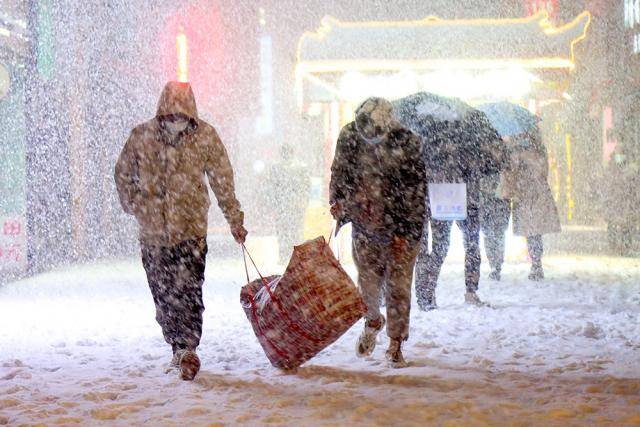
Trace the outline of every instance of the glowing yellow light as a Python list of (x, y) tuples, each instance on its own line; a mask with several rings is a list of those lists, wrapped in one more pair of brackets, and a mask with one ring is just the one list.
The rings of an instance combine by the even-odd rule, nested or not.
[(571, 135), (567, 133), (565, 136), (566, 156), (567, 167), (566, 184), (566, 189), (567, 211), (567, 218), (570, 222), (573, 218), (575, 204), (572, 195), (572, 146)]
[(182, 32), (182, 28), (176, 38), (176, 42), (178, 61), (177, 72), (178, 82), (188, 82), (188, 44), (186, 35)]

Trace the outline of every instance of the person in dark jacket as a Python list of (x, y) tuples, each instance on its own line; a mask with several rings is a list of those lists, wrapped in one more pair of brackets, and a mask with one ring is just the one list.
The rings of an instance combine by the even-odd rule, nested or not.
[[(385, 356), (392, 367), (406, 366), (401, 349), (402, 343), (408, 338), (412, 275), (424, 222), (424, 203), (426, 182), (424, 163), (421, 154), (421, 140), (412, 132), (401, 127), (393, 116), (391, 103), (383, 99), (370, 97), (356, 110), (356, 120), (343, 128), (338, 139), (331, 171), (330, 194), (331, 211), (339, 226), (351, 221), (354, 259), (358, 270), (358, 284), (368, 308), (364, 329), (356, 344), (356, 354), (361, 357), (370, 355), (374, 350), (377, 335), (386, 323), (390, 344)], [(384, 285), (388, 321), (380, 312), (379, 297)]]
[(156, 319), (160, 325), (165, 339), (173, 351), (172, 365), (179, 367), (181, 379), (192, 380), (200, 369), (200, 361), (196, 353), (201, 338), (203, 305), (202, 294), (207, 246), (207, 220), (210, 201), (205, 179), (207, 178), (228, 223), (234, 239), (239, 243), (244, 243), (247, 233), (243, 225), (244, 215), (235, 196), (233, 172), (227, 153), (214, 128), (198, 117), (194, 95), (189, 83), (169, 82), (162, 92), (155, 118), (134, 128), (120, 155), (115, 168), (115, 181), (123, 210), (135, 217), (138, 223), (143, 265), (146, 271), (149, 285), (156, 307)]
[(532, 264), (529, 279), (537, 282), (544, 278), (544, 272), (542, 264), (543, 250), (543, 234), (560, 233), (561, 229), (559, 214), (548, 182), (549, 167), (547, 151), (542, 139), (538, 126), (528, 132), (512, 137), (514, 147), (511, 151), (511, 157), (508, 169), (503, 172), (501, 180), (501, 197), (513, 200), (513, 226), (515, 235), (526, 237), (529, 254), (532, 260)]
[[(482, 113), (473, 112), (461, 120), (438, 122), (425, 120), (421, 134), (423, 138), (423, 155), (427, 170), (427, 179), (429, 183), (466, 183), (467, 201), (467, 219), (456, 221), (463, 234), (463, 240), (465, 251), (465, 301), (469, 304), (485, 306), (476, 293), (479, 285), (481, 257), (479, 242), (480, 224), (480, 180), (489, 174), (496, 173), (504, 167), (505, 156), (498, 144), (499, 136)], [(426, 311), (437, 309), (436, 289), (440, 271), (449, 250), (452, 221), (435, 220), (432, 215), (429, 196), (425, 200), (427, 219), (430, 223), (432, 235), (432, 247), (430, 252), (428, 244), (429, 230), (425, 224), (420, 251), (416, 264), (416, 291), (418, 304), (421, 310)]]

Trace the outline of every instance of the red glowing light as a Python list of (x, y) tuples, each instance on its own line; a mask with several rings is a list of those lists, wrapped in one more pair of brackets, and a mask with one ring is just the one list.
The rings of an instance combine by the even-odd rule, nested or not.
[(177, 69), (177, 76), (179, 82), (188, 82), (188, 44), (186, 35), (182, 32), (182, 28), (176, 38), (177, 58), (178, 56)]

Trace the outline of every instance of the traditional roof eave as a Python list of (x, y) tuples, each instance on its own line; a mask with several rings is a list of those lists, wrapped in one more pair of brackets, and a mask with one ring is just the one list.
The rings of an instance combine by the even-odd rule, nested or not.
[(342, 22), (330, 17), (323, 18), (322, 26), (314, 33), (305, 33), (299, 40), (296, 74), (341, 72), (346, 71), (367, 71), (422, 70), (447, 68), (480, 69), (516, 66), (526, 68), (560, 68), (571, 70), (575, 67), (574, 48), (577, 43), (585, 38), (591, 19), (590, 13), (585, 11), (565, 26), (553, 28), (549, 22), (547, 12), (542, 12), (529, 18), (499, 19), (449, 20), (432, 17), (417, 21), (385, 22)]
[(564, 69), (573, 70), (576, 64), (565, 58), (531, 58), (527, 59), (486, 59), (482, 60), (466, 59), (434, 60), (389, 60), (385, 61), (369, 60), (310, 61), (299, 63), (296, 68), (298, 75), (320, 73), (357, 72), (378, 71), (383, 72), (390, 71), (404, 71), (409, 70), (413, 71), (447, 69), (483, 70), (489, 69), (518, 67), (528, 69)]

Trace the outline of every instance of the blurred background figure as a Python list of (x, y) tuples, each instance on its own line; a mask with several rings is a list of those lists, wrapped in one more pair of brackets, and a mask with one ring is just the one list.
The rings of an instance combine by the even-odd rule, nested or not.
[(628, 191), (632, 189), (637, 189), (640, 182), (639, 165), (627, 152), (623, 145), (619, 145), (613, 154), (608, 167), (608, 187), (605, 192), (605, 216), (607, 224), (607, 232), (609, 247), (618, 254), (626, 256), (630, 255), (632, 250), (634, 237), (640, 217), (637, 206), (640, 198), (635, 191)]
[(528, 250), (532, 263), (529, 279), (536, 281), (544, 279), (544, 273), (542, 265), (543, 247), (542, 235), (561, 232), (558, 212), (548, 182), (548, 163), (547, 150), (542, 142), (539, 129), (537, 125), (526, 132), (507, 139), (512, 144), (510, 164), (508, 170), (503, 172), (501, 182), (501, 197), (513, 200), (514, 234), (526, 237)]
[(492, 280), (499, 281), (501, 277), (501, 270), (504, 262), (505, 240), (505, 234), (508, 227), (511, 213), (511, 207), (510, 200), (503, 199), (499, 193), (500, 173), (496, 173), (488, 176), (482, 179), (480, 185), (480, 213), (481, 229), (484, 235), (484, 246), (491, 270), (489, 277)]
[(305, 213), (309, 202), (310, 184), (310, 178), (306, 166), (295, 158), (294, 147), (286, 142), (280, 149), (280, 160), (270, 168), (267, 179), (273, 197), (272, 201), (275, 207), (275, 214), (274, 221), (278, 244), (279, 259), (281, 263), (287, 262), (292, 252), (293, 246), (302, 243)]

